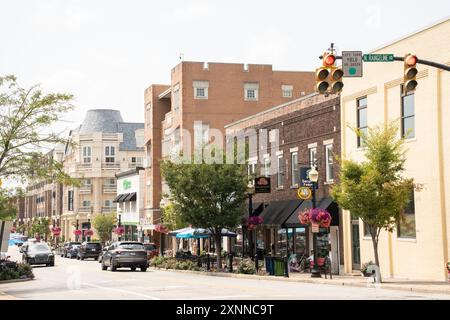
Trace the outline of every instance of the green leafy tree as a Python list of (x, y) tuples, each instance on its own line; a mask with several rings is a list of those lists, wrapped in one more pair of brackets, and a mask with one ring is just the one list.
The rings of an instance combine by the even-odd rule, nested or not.
[(38, 235), (46, 241), (50, 233), (50, 219), (46, 217), (39, 219), (37, 218), (33, 219), (31, 226), (31, 232), (32, 236), (36, 236)]
[(0, 189), (0, 221), (3, 220), (9, 221), (13, 220), (16, 216), (17, 212), (17, 208), (16, 204), (14, 200), (14, 197), (11, 192), (5, 189)]
[(27, 88), (20, 87), (14, 76), (0, 77), (0, 178), (17, 179), (48, 179), (67, 184), (77, 184), (71, 177), (64, 173), (62, 164), (41, 151), (52, 148), (55, 144), (68, 142), (61, 135), (51, 130), (52, 125), (61, 120), (62, 115), (73, 109), (72, 101), (73, 95), (54, 93), (45, 94), (37, 85)]
[(245, 166), (236, 164), (187, 164), (163, 161), (161, 167), (163, 176), (169, 187), (171, 193), (167, 196), (173, 205), (175, 212), (179, 213), (182, 221), (193, 226), (208, 229), (211, 233), (215, 243), (215, 248), (219, 267), (221, 263), (221, 234), (222, 228), (234, 229), (239, 224), (244, 210), (248, 182)]
[(94, 216), (92, 223), (92, 224), (98, 235), (100, 239), (100, 240), (103, 244), (111, 238), (111, 234), (115, 225), (116, 216), (115, 212), (110, 214), (101, 214)]
[(369, 128), (367, 134), (363, 134), (356, 129), (356, 133), (362, 138), (365, 145), (365, 154), (366, 160), (362, 162), (347, 160), (342, 161), (342, 165), (339, 182), (332, 189), (332, 196), (342, 208), (350, 211), (352, 217), (361, 219), (371, 236), (374, 252), (375, 264), (380, 267), (378, 251), (379, 238), (381, 230), (392, 232), (398, 221), (402, 218), (403, 212), (410, 200), (410, 194), (414, 187), (413, 180), (404, 178), (402, 175), (405, 169), (405, 159), (404, 140), (399, 138), (398, 127), (393, 124)]
[(176, 211), (176, 208), (171, 202), (164, 207), (162, 209), (162, 220), (165, 226), (166, 226), (171, 230), (175, 230), (187, 227), (188, 225), (187, 223), (183, 221), (181, 214), (181, 213)]

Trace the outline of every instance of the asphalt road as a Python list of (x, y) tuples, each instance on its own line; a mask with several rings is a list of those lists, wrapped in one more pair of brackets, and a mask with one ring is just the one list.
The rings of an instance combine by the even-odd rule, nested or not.
[[(150, 269), (145, 272), (133, 272), (128, 269), (120, 269), (116, 272), (102, 271), (99, 263), (93, 260), (81, 261), (73, 259), (61, 258), (57, 256), (55, 267), (34, 267), (35, 280), (24, 282), (4, 284), (0, 284), (0, 298), (59, 300), (64, 299), (87, 300), (106, 299), (119, 300), (138, 299), (159, 300), (164, 299), (187, 300), (192, 299), (197, 300), (222, 299), (226, 300), (303, 299), (340, 299), (344, 300), (373, 299), (450, 299), (445, 295), (418, 293), (370, 288), (347, 287), (328, 285), (265, 280), (216, 277), (175, 272), (157, 271)], [(18, 253), (14, 247), (11, 256), (18, 258)]]

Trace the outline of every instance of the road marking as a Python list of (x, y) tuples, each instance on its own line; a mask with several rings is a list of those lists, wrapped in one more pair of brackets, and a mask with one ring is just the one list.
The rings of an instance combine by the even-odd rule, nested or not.
[(130, 294), (138, 296), (152, 300), (161, 300), (161, 299), (156, 297), (143, 294), (131, 291), (120, 289), (113, 288), (109, 287), (105, 287), (93, 284), (85, 283), (83, 283), (83, 285), (106, 290), (111, 291), (122, 292), (120, 293)]

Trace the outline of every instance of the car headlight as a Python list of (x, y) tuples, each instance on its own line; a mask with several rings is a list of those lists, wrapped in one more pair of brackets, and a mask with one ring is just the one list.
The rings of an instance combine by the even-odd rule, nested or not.
[(52, 253), (51, 253), (47, 256), (52, 257), (55, 255)]

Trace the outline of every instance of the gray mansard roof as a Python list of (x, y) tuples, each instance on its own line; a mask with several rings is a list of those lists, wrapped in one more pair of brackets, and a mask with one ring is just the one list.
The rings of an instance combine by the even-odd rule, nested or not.
[(120, 150), (136, 150), (142, 148), (137, 148), (136, 143), (135, 130), (142, 129), (144, 128), (144, 123), (128, 123), (123, 121), (120, 111), (108, 109), (94, 109), (88, 111), (83, 122), (73, 133), (84, 134), (89, 134), (102, 132), (103, 133), (123, 133), (123, 141), (120, 145)]

